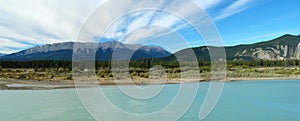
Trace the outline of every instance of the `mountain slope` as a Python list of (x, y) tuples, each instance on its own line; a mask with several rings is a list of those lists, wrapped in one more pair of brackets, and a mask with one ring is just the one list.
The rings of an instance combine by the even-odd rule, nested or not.
[[(208, 46), (204, 46), (192, 48), (184, 49), (173, 54), (172, 54), (165, 50), (160, 47), (152, 46), (144, 46), (136, 44), (125, 44), (115, 41), (112, 42), (98, 43), (79, 43), (69, 42), (65, 43), (49, 44), (41, 46), (37, 46), (32, 48), (15, 53), (7, 55), (0, 57), (0, 60), (72, 60), (73, 51), (74, 45), (81, 47), (88, 46), (86, 45), (91, 44), (97, 47), (96, 57), (100, 60), (109, 60), (113, 52), (120, 55), (119, 59), (127, 59), (130, 55), (132, 53), (131, 59), (154, 58), (162, 58), (162, 57), (166, 60), (171, 61), (176, 60), (175, 56), (183, 60), (187, 60), (192, 59), (193, 54), (195, 54), (199, 61), (200, 60), (210, 61), (209, 49), (217, 48), (219, 47)], [(226, 52), (227, 60), (233, 61), (238, 60), (255, 60), (259, 59), (268, 60), (298, 59), (300, 59), (300, 36), (289, 35), (285, 35), (269, 41), (268, 41), (245, 45), (241, 45), (226, 47), (224, 47)], [(86, 51), (93, 51), (89, 48), (81, 50), (76, 50), (75, 54), (86, 53)], [(84, 54), (80, 58), (87, 58)]]
[[(227, 60), (233, 61), (236, 60), (255, 60), (259, 59), (268, 60), (273, 60), (294, 59), (300, 59), (300, 35), (298, 36), (289, 35), (285, 35), (278, 38), (268, 41), (262, 42), (246, 45), (240, 45), (228, 47), (224, 47), (226, 52)], [(209, 52), (208, 50), (212, 48), (216, 48), (218, 47), (206, 46), (202, 46), (200, 47), (192, 48), (182, 50), (175, 53), (178, 57), (187, 59), (192, 57), (191, 56), (190, 50), (192, 49), (195, 53), (199, 61), (200, 60), (204, 60), (209, 61), (210, 59)], [(173, 57), (169, 57), (168, 60), (174, 60), (175, 58)]]
[[(28, 49), (15, 53), (0, 57), (0, 60), (72, 60), (72, 58), (74, 46), (81, 47), (88, 47), (91, 45), (97, 48), (96, 55), (94, 56), (98, 57), (98, 60), (109, 60), (113, 52), (116, 51), (126, 53), (124, 52), (130, 53), (134, 53), (131, 58), (131, 59), (152, 58), (157, 58), (169, 56), (170, 54), (172, 54), (165, 50), (160, 47), (154, 46), (145, 46), (134, 44), (124, 44), (119, 42), (113, 41), (114, 42), (96, 43), (82, 43), (68, 42), (64, 43), (48, 44), (42, 46), (38, 46)], [(89, 52), (91, 48), (86, 48), (88, 49), (80, 49), (75, 52), (76, 53), (85, 53)]]

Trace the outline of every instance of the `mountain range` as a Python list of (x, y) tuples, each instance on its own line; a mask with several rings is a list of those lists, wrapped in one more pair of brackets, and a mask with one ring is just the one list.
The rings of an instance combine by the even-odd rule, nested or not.
[[(256, 43), (252, 44), (248, 44), (233, 46), (224, 47), (226, 54), (227, 60), (231, 61), (242, 60), (256, 60), (260, 59), (265, 60), (273, 60), (294, 59), (300, 59), (300, 35), (296, 36), (287, 34), (280, 37), (276, 38), (272, 40)], [(201, 46), (199, 47), (184, 49), (175, 53), (175, 55), (176, 55), (182, 58), (187, 58), (185, 59), (191, 58), (191, 56), (188, 51), (193, 50), (196, 55), (198, 60), (203, 60), (208, 61), (210, 60), (209, 51), (210, 48), (217, 48), (219, 47), (209, 46)], [(169, 57), (169, 59), (173, 60), (175, 58), (173, 57)]]
[[(172, 60), (176, 59), (174, 55), (175, 55), (188, 60), (191, 56), (190, 50), (193, 50), (198, 60), (210, 61), (209, 50), (211, 48), (219, 48), (221, 47), (207, 46), (203, 46), (191, 48), (184, 49), (177, 52), (173, 54), (165, 50), (161, 47), (157, 46), (147, 46), (136, 44), (126, 44), (115, 41), (110, 42), (98, 43), (84, 43), (68, 42), (64, 43), (48, 44), (27, 49), (16, 53), (0, 56), (0, 60), (59, 60), (72, 60), (73, 50), (74, 46), (87, 46), (88, 44), (97, 45), (96, 56), (99, 60), (109, 60), (111, 55), (113, 52), (126, 53), (133, 53), (130, 59), (155, 58), (163, 58), (168, 60)], [(226, 52), (227, 60), (233, 61), (240, 60), (253, 60), (257, 59), (270, 60), (297, 59), (300, 59), (300, 35), (296, 36), (287, 34), (269, 41), (260, 42), (258, 43), (224, 47)], [(90, 51), (87, 49), (79, 49), (74, 53), (86, 53), (81, 51)]]
[[(110, 41), (112, 42), (96, 43), (89, 43), (69, 42), (52, 44), (48, 44), (31, 48), (18, 52), (10, 54), (0, 57), (0, 60), (11, 60), (15, 61), (34, 60), (72, 60), (72, 58), (73, 54), (78, 54), (84, 55), (84, 54), (94, 50), (94, 46), (96, 49), (95, 53), (97, 58), (98, 56), (98, 60), (106, 61), (110, 59), (110, 57), (114, 51), (122, 52), (127, 54), (132, 53), (131, 59), (153, 58), (157, 58), (164, 57), (171, 55), (171, 53), (158, 46), (145, 46), (138, 44), (124, 44), (120, 42), (114, 41)], [(73, 52), (74, 47), (79, 47), (74, 53)], [(80, 48), (81, 47), (88, 47), (85, 49)], [(83, 56), (82, 58), (87, 58)]]

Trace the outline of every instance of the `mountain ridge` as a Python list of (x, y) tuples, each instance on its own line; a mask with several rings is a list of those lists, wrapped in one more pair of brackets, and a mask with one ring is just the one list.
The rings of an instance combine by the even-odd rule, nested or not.
[[(300, 35), (293, 35), (288, 34), (284, 35), (268, 41), (259, 42), (251, 44), (244, 44), (232, 46), (225, 46), (224, 48), (226, 53), (227, 59), (228, 60), (232, 61), (241, 60), (255, 60), (259, 59), (266, 60), (274, 60), (295, 59), (300, 59)], [(210, 61), (209, 52), (209, 48), (219, 48), (221, 47), (211, 46), (199, 46), (201, 47), (196, 47), (184, 49), (173, 54), (179, 56), (182, 58), (190, 58), (188, 52), (188, 51), (193, 50), (196, 55), (199, 61), (200, 60)], [(168, 60), (174, 60), (174, 57), (169, 57)]]
[(132, 58), (130, 59), (152, 58), (156, 58), (165, 57), (171, 55), (171, 53), (158, 46), (145, 46), (137, 44), (124, 44), (120, 42), (112, 41), (114, 42), (94, 43), (70, 42), (47, 44), (41, 46), (37, 46), (17, 52), (0, 57), (0, 60), (22, 60), (20, 61), (29, 60), (72, 60), (72, 55), (78, 51), (77, 49), (73, 54), (73, 52), (74, 46), (79, 47), (87, 47), (91, 46), (90, 48), (84, 49), (80, 49), (78, 50), (82, 53), (88, 53), (84, 51), (91, 51), (91, 49), (95, 49), (94, 47), (96, 47), (96, 56), (100, 60), (109, 60), (112, 53), (115, 50), (131, 53), (133, 53)]
[[(0, 60), (72, 60), (74, 45), (79, 46), (85, 46), (89, 44), (98, 46), (96, 54), (98, 60), (103, 60), (105, 61), (110, 59), (111, 54), (115, 51), (122, 55), (122, 53), (126, 53), (122, 56), (129, 56), (125, 55), (129, 53), (134, 53), (130, 59), (155, 58), (162, 58), (166, 60), (176, 60), (176, 57), (179, 57), (185, 60), (189, 60), (193, 55), (190, 50), (194, 52), (198, 60), (210, 61), (209, 50), (211, 48), (221, 48), (214, 46), (204, 46), (189, 48), (178, 51), (173, 54), (169, 52), (158, 46), (145, 46), (138, 44), (126, 44), (116, 41), (110, 41), (112, 42), (96, 43), (67, 42), (63, 43), (47, 44), (40, 46), (36, 46), (16, 53), (10, 54), (0, 57)], [(266, 60), (273, 60), (296, 59), (300, 59), (300, 35), (294, 35), (287, 34), (268, 41), (264, 41), (251, 44), (244, 44), (232, 46), (224, 46), (226, 52), (227, 60), (231, 61), (244, 60), (255, 60), (259, 59)], [(83, 50), (80, 50), (79, 53), (84, 53)]]

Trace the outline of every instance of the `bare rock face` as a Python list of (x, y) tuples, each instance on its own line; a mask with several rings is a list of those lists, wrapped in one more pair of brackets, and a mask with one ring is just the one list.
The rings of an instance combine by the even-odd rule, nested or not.
[(266, 60), (270, 60), (275, 58), (274, 55), (275, 54), (269, 51), (259, 50), (255, 52), (254, 51), (253, 55), (255, 58), (260, 59)]
[(235, 53), (235, 59), (233, 60), (239, 60), (240, 58), (248, 56), (254, 59), (272, 60), (276, 60), (293, 59), (300, 59), (300, 41), (296, 46), (280, 45), (270, 45), (266, 47), (266, 45), (264, 48), (260, 47), (252, 48), (250, 49), (240, 50)]
[(300, 42), (299, 42), (296, 48), (295, 53), (295, 57), (296, 59), (300, 59)]
[[(280, 46), (279, 45), (272, 47), (272, 46), (264, 48), (259, 47), (255, 48), (254, 48), (247, 50), (238, 51), (235, 55), (235, 60), (240, 58), (243, 57), (248, 56), (255, 59), (272, 60), (280, 60), (285, 58), (283, 57), (287, 55), (285, 55), (281, 54), (281, 50), (282, 52), (284, 48), (281, 49), (277, 46)], [(278, 47), (279, 49), (277, 49)]]
[(288, 48), (287, 44), (284, 48), (284, 55), (282, 56), (287, 57), (288, 52)]
[[(269, 41), (264, 41), (256, 43), (250, 44), (245, 44), (233, 46), (224, 46), (225, 52), (226, 50), (226, 56), (227, 60), (231, 61), (235, 61), (246, 60), (244, 61), (253, 60), (261, 60), (259, 59), (268, 60), (283, 60), (296, 59), (296, 58), (300, 60), (300, 35), (293, 35), (287, 34), (280, 37), (273, 39)], [(206, 48), (209, 46), (199, 46), (201, 47), (196, 47), (192, 48), (195, 53), (196, 54), (198, 59), (201, 60), (210, 61), (210, 55), (216, 53), (210, 53), (208, 49)], [(185, 49), (178, 52), (176, 52), (176, 54), (181, 55), (185, 58), (188, 58), (185, 53), (187, 53), (188, 49)], [(212, 48), (215, 46), (210, 46), (208, 47)]]

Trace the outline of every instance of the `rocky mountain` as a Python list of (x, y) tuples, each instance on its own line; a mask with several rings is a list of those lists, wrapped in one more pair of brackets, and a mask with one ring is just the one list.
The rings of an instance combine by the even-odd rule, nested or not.
[[(284, 35), (280, 37), (269, 41), (268, 41), (251, 44), (245, 45), (241, 45), (226, 47), (224, 47), (226, 52), (227, 60), (233, 61), (238, 60), (254, 60), (258, 59), (269, 60), (273, 60), (294, 59), (300, 59), (300, 35), (296, 36), (292, 35)], [(179, 57), (187, 59), (191, 57), (190, 52), (191, 49), (194, 51), (199, 61), (200, 60), (204, 60), (209, 61), (210, 59), (209, 53), (209, 49), (215, 48), (219, 48), (218, 47), (208, 46), (200, 46), (202, 47), (198, 47), (192, 48), (186, 49), (176, 52), (175, 54)], [(173, 57), (169, 57), (167, 58), (172, 60), (175, 58)]]
[[(38, 46), (18, 52), (0, 57), (0, 60), (72, 60), (72, 55), (74, 54), (78, 54), (87, 55), (86, 53), (88, 53), (95, 50), (92, 48), (95, 48), (96, 55), (94, 56), (98, 57), (98, 60), (109, 60), (111, 55), (114, 51), (119, 52), (128, 53), (132, 53), (132, 55), (130, 59), (153, 58), (157, 58), (169, 56), (171, 53), (158, 46), (145, 46), (137, 44), (125, 44), (115, 41), (111, 42), (97, 43), (88, 43), (68, 42), (64, 43), (48, 44), (40, 46)], [(74, 47), (78, 49), (73, 53)], [(82, 47), (87, 47), (85, 48)]]
[[(126, 44), (115, 41), (110, 42), (98, 43), (79, 43), (71, 42), (52, 44), (47, 44), (42, 46), (38, 46), (15, 53), (3, 56), (0, 56), (0, 60), (72, 60), (72, 54), (78, 54), (80, 58), (87, 58), (89, 52), (94, 51), (92, 48), (96, 48), (96, 56), (100, 60), (109, 60), (113, 52), (119, 55), (118, 59), (129, 59), (126, 57), (131, 56), (130, 60), (131, 59), (154, 58), (163, 58), (169, 61), (175, 60), (180, 57), (185, 60), (190, 60), (193, 54), (195, 54), (199, 61), (200, 60), (210, 61), (209, 49), (220, 48), (212, 46), (203, 46), (192, 48), (184, 49), (173, 54), (167, 51), (160, 47), (154, 46), (145, 46), (137, 44)], [(296, 36), (292, 35), (284, 35), (272, 40), (252, 44), (223, 47), (225, 48), (227, 60), (233, 61), (240, 60), (255, 60), (259, 59), (268, 60), (298, 59), (300, 59), (300, 35)], [(74, 52), (74, 47), (77, 48)], [(80, 48), (82, 47), (88, 47), (86, 48)]]

